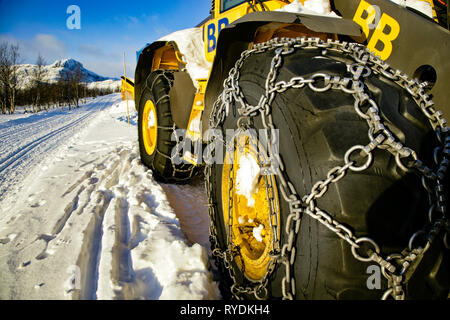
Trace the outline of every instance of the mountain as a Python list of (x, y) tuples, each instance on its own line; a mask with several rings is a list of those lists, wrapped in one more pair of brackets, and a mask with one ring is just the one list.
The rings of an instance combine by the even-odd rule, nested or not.
[[(110, 88), (114, 89), (120, 86), (121, 82), (120, 79), (101, 76), (92, 71), (85, 69), (83, 64), (73, 59), (61, 59), (63, 60), (56, 61), (52, 64), (43, 66), (43, 82), (54, 83), (61, 79), (64, 73), (80, 69), (82, 76), (82, 82), (87, 83), (89, 87)], [(18, 66), (17, 74), (18, 80), (18, 85), (20, 89), (24, 89), (28, 88), (32, 85), (34, 76), (38, 69), (37, 65), (29, 64), (23, 64)]]

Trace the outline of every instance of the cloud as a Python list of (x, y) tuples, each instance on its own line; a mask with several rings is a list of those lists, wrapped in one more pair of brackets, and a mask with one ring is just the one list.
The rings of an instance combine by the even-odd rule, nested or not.
[(43, 56), (47, 63), (52, 63), (53, 61), (61, 59), (66, 57), (68, 52), (66, 45), (61, 41), (54, 36), (49, 34), (36, 34), (33, 38), (27, 39), (17, 39), (17, 38), (7, 34), (0, 34), (0, 42), (6, 41), (11, 43), (18, 44), (20, 48), (21, 60), (25, 63), (34, 63), (39, 53)]
[[(83, 63), (85, 67), (103, 76), (119, 78), (123, 73), (123, 56), (119, 53), (123, 50), (122, 46), (110, 45), (107, 48), (99, 46), (95, 44), (83, 44), (78, 46), (77, 54), (73, 57)], [(127, 57), (127, 71), (134, 72), (131, 68), (135, 68), (130, 63), (135, 60), (131, 59), (135, 56)]]
[(137, 17), (131, 16), (129, 18), (129, 25), (135, 25), (139, 23), (139, 19)]
[(152, 30), (154, 35), (158, 38), (159, 38), (166, 35), (170, 33), (172, 31), (167, 27), (167, 23), (161, 22), (160, 17), (157, 15), (149, 15), (143, 14), (143, 23), (148, 30)]
[(153, 35), (156, 39), (168, 34), (174, 30), (169, 29), (166, 22), (161, 20), (160, 16), (156, 14), (148, 14), (144, 13), (138, 16), (117, 16), (113, 18), (115, 22), (119, 25), (123, 26), (128, 32), (132, 34), (136, 33), (140, 33), (144, 30), (149, 34)]
[[(114, 60), (109, 61), (105, 60), (91, 60), (83, 62), (84, 67), (95, 72), (96, 73), (103, 76), (119, 78), (124, 72), (123, 61), (119, 60), (114, 61)], [(126, 65), (127, 76), (133, 78), (134, 78), (134, 73), (136, 65), (134, 62), (128, 61), (127, 60)]]
[(105, 57), (109, 56), (105, 51), (104, 53), (103, 49), (96, 45), (88, 44), (83, 44), (79, 46), (79, 53), (87, 56), (100, 57)]
[(50, 57), (64, 57), (67, 53), (67, 48), (64, 43), (59, 40), (55, 36), (47, 34), (37, 34), (32, 40), (30, 44), (32, 49), (41, 52), (42, 55)]

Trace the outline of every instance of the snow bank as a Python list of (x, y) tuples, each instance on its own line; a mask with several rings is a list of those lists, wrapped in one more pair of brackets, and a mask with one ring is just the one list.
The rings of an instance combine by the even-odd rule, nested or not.
[(93, 89), (108, 90), (116, 92), (121, 89), (121, 80), (113, 80), (110, 79), (102, 81), (90, 82), (86, 83), (87, 88), (89, 89)]
[[(340, 17), (333, 12), (332, 13), (328, 0), (308, 0), (304, 1), (304, 5), (297, 0), (294, 0), (293, 2), (275, 11), (289, 12), (316, 15), (335, 17)], [(409, 7), (419, 11), (431, 18), (433, 18), (433, 14), (431, 5), (427, 1), (419, 0), (390, 0), (393, 2), (404, 7)]]
[(291, 3), (287, 5), (280, 9), (274, 10), (277, 11), (308, 14), (315, 15), (334, 17), (339, 17), (333, 12), (331, 10), (328, 0), (306, 0), (303, 4), (296, 0)]
[[(102, 252), (100, 257), (99, 272), (99, 287), (96, 298), (103, 299), (216, 299), (220, 296), (217, 286), (213, 281), (207, 267), (209, 262), (206, 248), (196, 244), (189, 244), (180, 226), (179, 220), (169, 203), (162, 187), (152, 179), (151, 175), (141, 164), (135, 154), (127, 154), (125, 158), (125, 165), (129, 167), (126, 174), (119, 178), (120, 189), (115, 187), (113, 191), (116, 195), (105, 214), (103, 226)], [(120, 260), (125, 267), (116, 266)]]
[(428, 2), (419, 0), (390, 0), (393, 2), (404, 7), (409, 7), (414, 9), (426, 15), (431, 18), (433, 18), (433, 13), (431, 5)]
[(197, 87), (196, 79), (207, 78), (212, 64), (206, 60), (204, 53), (204, 46), (202, 28), (192, 28), (188, 29), (177, 31), (161, 38), (157, 41), (175, 41), (177, 44), (180, 51), (184, 56), (186, 63), (186, 69), (193, 80), (195, 86)]

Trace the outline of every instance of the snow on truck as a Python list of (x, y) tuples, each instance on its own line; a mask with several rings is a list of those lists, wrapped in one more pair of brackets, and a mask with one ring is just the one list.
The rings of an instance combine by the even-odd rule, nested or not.
[(157, 179), (167, 182), (186, 182), (204, 169), (210, 220), (210, 239), (224, 297), (242, 299), (388, 299), (447, 298), (450, 286), (448, 196), (450, 137), (444, 116), (450, 116), (450, 59), (449, 9), (447, 0), (295, 0), (212, 0), (211, 15), (195, 28), (176, 32), (146, 46), (139, 52), (134, 84), (124, 76), (124, 96), (134, 97), (138, 116), (139, 145), (141, 161), (151, 169)]

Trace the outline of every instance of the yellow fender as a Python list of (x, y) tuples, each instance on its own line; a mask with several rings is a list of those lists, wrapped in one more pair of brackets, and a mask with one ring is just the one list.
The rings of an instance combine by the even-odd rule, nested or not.
[(134, 100), (134, 82), (130, 79), (124, 76), (121, 77), (122, 81), (121, 88), (122, 99), (123, 101), (128, 100)]

